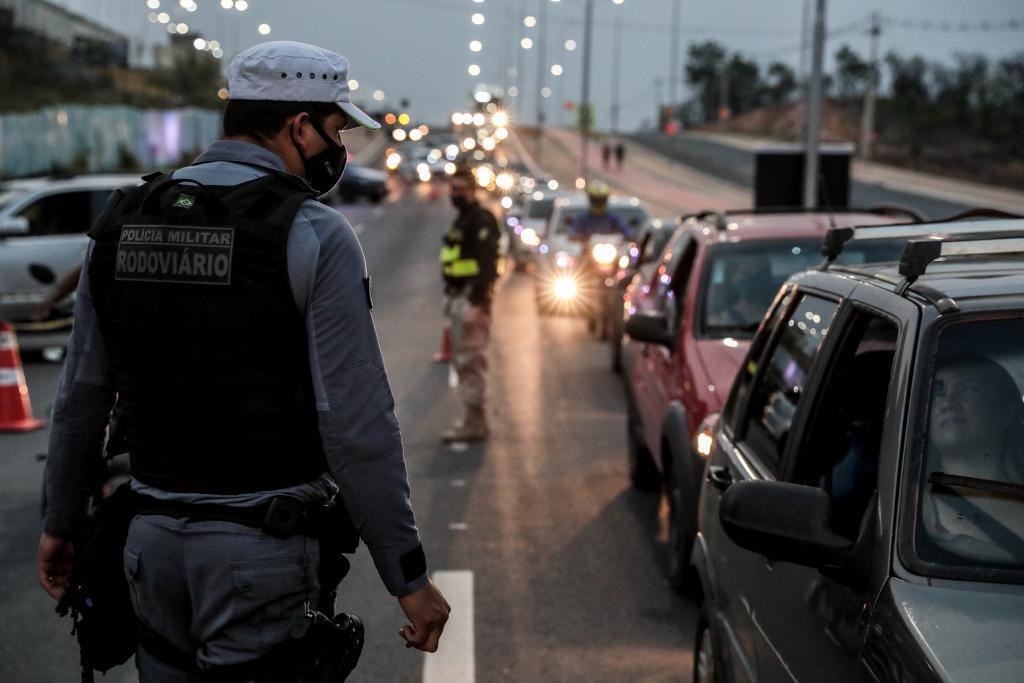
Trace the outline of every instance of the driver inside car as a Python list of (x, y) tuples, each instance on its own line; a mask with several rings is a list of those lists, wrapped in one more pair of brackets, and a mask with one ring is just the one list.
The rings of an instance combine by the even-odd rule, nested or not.
[[(958, 562), (974, 560), (1011, 565), (1024, 563), (1024, 502), (1018, 493), (994, 491), (992, 483), (1024, 484), (1024, 408), (1020, 389), (1003, 365), (983, 356), (962, 354), (940, 359), (933, 381), (925, 467), (926, 478), (922, 503), (922, 515), (926, 534), (938, 549), (957, 557)], [(937, 481), (943, 475), (974, 478), (990, 484), (963, 486)]]

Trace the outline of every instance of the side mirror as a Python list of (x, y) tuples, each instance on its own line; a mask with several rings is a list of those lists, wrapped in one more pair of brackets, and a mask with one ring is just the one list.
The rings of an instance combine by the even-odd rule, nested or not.
[(827, 492), (816, 487), (783, 482), (758, 480), (737, 482), (729, 486), (722, 495), (719, 508), (719, 520), (730, 539), (739, 546), (773, 560), (779, 560), (819, 569), (841, 566), (854, 543), (833, 531), (831, 527), (831, 499)]
[(23, 235), (29, 233), (30, 225), (28, 219), (22, 216), (10, 216), (0, 220), (0, 236)]
[(666, 317), (663, 313), (653, 312), (645, 312), (630, 317), (625, 326), (625, 333), (638, 341), (659, 344), (673, 350), (675, 343), (675, 336), (669, 329)]

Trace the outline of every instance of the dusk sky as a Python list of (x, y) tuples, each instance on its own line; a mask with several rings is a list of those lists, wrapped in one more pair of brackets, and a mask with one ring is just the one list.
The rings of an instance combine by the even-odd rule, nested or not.
[[(537, 58), (542, 27), (524, 27), (524, 16), (540, 17), (540, 4), (545, 3), (548, 20), (546, 84), (553, 90), (546, 104), (549, 121), (570, 121), (561, 104), (580, 97), (584, 0), (362, 0), (249, 0), (247, 11), (223, 10), (220, 0), (195, 0), (198, 10), (189, 14), (174, 0), (162, 0), (157, 12), (168, 12), (172, 22), (183, 22), (207, 39), (218, 39), (225, 47), (224, 65), (235, 52), (262, 40), (283, 39), (309, 42), (344, 53), (352, 62), (352, 77), (360, 82), (357, 98), (368, 99), (375, 88), (384, 90), (390, 103), (408, 97), (415, 117), (431, 122), (446, 121), (453, 110), (468, 106), (470, 92), (478, 83), (520, 88), (518, 116), (531, 123), (535, 117), (538, 86)], [(980, 52), (997, 59), (1024, 50), (1024, 2), (1017, 0), (893, 0), (877, 4), (833, 0), (827, 5), (828, 56), (846, 42), (866, 57), (868, 53), (867, 19), (875, 8), (885, 19), (880, 50), (952, 62), (956, 53)], [(626, 0), (619, 6), (608, 0), (596, 0), (591, 96), (597, 108), (598, 128), (608, 128), (612, 99), (613, 25), (618, 14), (622, 19), (621, 128), (630, 130), (653, 117), (658, 93), (656, 79), (668, 80), (670, 64), (670, 21), (673, 0)], [(766, 65), (775, 59), (799, 67), (801, 31), (806, 0), (719, 0), (715, 2), (682, 1), (680, 62), (690, 41), (714, 39)], [(166, 27), (149, 23), (147, 0), (56, 0), (61, 4), (137, 39), (153, 42), (167, 41)], [(533, 49), (523, 49), (518, 43), (527, 37), (534, 41)], [(471, 52), (470, 40), (482, 41), (482, 51)], [(485, 16), (482, 26), (471, 23), (474, 12)], [(466, 71), (471, 63), (482, 70), (475, 78)], [(561, 65), (563, 75), (551, 76), (550, 65)], [(574, 39), (580, 47), (567, 52), (565, 41)], [(259, 35), (258, 25), (269, 24), (270, 35)], [(668, 86), (662, 85), (660, 97), (668, 97)], [(685, 92), (678, 69), (680, 97)], [(1009, 21), (1016, 21), (1016, 30), (1006, 28)]]

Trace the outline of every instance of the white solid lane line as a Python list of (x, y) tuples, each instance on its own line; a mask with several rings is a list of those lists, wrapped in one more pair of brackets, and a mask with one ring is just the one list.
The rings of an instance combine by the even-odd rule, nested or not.
[(474, 621), (473, 602), (473, 572), (465, 570), (435, 571), (431, 577), (450, 605), (452, 611), (441, 638), (439, 649), (436, 653), (426, 653), (423, 671), (423, 683), (471, 683), (475, 681)]

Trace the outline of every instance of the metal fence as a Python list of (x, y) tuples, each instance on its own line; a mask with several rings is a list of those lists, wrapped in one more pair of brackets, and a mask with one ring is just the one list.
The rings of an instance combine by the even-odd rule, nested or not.
[(145, 110), (124, 106), (93, 106), (70, 105), (45, 108), (31, 113), (10, 113), (0, 115), (0, 179), (63, 172), (99, 172), (134, 168), (149, 170), (171, 166), (201, 150), (219, 137), (221, 132), (221, 114), (216, 111), (192, 108), (165, 110)]

